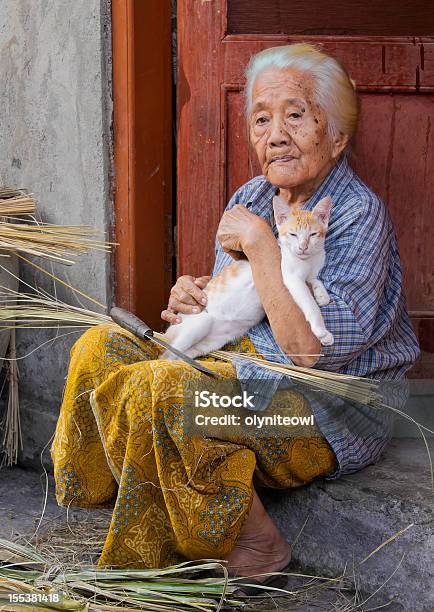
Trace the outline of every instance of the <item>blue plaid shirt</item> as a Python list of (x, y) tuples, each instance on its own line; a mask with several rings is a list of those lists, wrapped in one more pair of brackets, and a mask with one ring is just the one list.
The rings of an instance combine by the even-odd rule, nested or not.
[[(310, 210), (326, 195), (331, 196), (333, 204), (325, 245), (326, 260), (320, 276), (331, 298), (331, 303), (321, 308), (326, 327), (334, 335), (334, 345), (321, 348), (322, 355), (315, 367), (325, 370), (373, 378), (385, 382), (402, 380), (406, 372), (419, 356), (418, 343), (410, 322), (402, 289), (402, 277), (397, 242), (393, 226), (385, 205), (361, 180), (348, 165), (347, 158), (343, 155), (302, 209)], [(390, 437), (393, 424), (390, 411), (359, 405), (333, 397), (304, 390), (304, 395), (309, 399), (317, 424), (335, 452), (339, 467), (329, 478), (356, 471), (379, 459)], [(264, 176), (258, 176), (241, 186), (233, 196), (226, 209), (249, 202), (251, 212), (267, 219), (276, 235), (277, 231), (273, 216), (272, 201), (276, 188), (268, 182)], [(286, 384), (287, 377), (263, 369), (245, 360), (236, 361), (237, 376), (240, 381), (250, 381), (254, 385), (262, 381), (268, 390), (261, 409), (265, 408), (274, 392)], [(292, 361), (280, 350), (266, 318), (248, 332), (257, 351), (273, 361), (287, 363)], [(216, 259), (213, 276), (233, 260), (222, 249), (220, 243), (216, 240)], [(388, 395), (387, 402), (402, 406), (402, 393), (395, 394), (396, 402)]]

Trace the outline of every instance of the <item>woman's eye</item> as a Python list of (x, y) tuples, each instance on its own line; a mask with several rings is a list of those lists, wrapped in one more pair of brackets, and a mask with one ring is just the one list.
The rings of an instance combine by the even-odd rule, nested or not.
[(258, 117), (256, 120), (256, 125), (264, 125), (262, 124), (266, 123), (267, 119), (264, 117)]
[(298, 119), (302, 116), (300, 115), (302, 114), (294, 112), (289, 115), (289, 118), (294, 119)]

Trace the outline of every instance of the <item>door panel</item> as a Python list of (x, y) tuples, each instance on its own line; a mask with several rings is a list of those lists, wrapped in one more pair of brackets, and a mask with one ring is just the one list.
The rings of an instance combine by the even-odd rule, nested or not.
[(398, 237), (402, 264), (404, 272), (407, 298), (413, 311), (434, 311), (434, 240), (430, 239), (434, 228), (432, 209), (434, 193), (434, 135), (431, 125), (434, 114), (434, 95), (369, 95), (363, 94), (362, 99), (362, 114), (354, 152), (352, 166), (371, 188), (388, 204)]
[(310, 0), (309, 5), (303, 0), (264, 0), (255, 3), (250, 0), (237, 0), (228, 3), (228, 33), (247, 34), (257, 33), (264, 34), (337, 35), (417, 36), (431, 35), (434, 30), (434, 3), (430, 0), (394, 0), (394, 2), (368, 2), (360, 0)]
[[(414, 38), (404, 39), (383, 39), (352, 37), (325, 37), (311, 36), (308, 40), (323, 47), (347, 67), (359, 90), (418, 91), (422, 86), (434, 88), (434, 68), (433, 43), (415, 43)], [(306, 41), (306, 37), (288, 36), (270, 36), (266, 37), (252, 36), (247, 40), (240, 36), (227, 36), (222, 40), (221, 47), (223, 66), (222, 76), (226, 83), (242, 83), (244, 69), (252, 55), (268, 47)]]
[[(382, 197), (390, 209), (398, 235), (408, 302), (425, 354), (417, 372), (426, 376), (434, 373), (433, 339), (434, 327), (434, 225), (432, 214), (434, 187), (434, 38), (390, 37), (390, 28), (385, 27), (382, 36), (309, 36), (309, 41), (320, 44), (348, 68), (357, 85), (361, 104), (360, 124), (352, 155), (352, 166), (374, 191)], [(197, 3), (192, 0), (180, 0), (178, 4), (180, 34), (179, 45), (181, 95), (178, 101), (179, 138), (178, 155), (178, 273), (207, 274), (213, 266), (215, 232), (224, 207), (234, 191), (251, 177), (261, 173), (253, 154), (249, 155), (243, 98), (244, 70), (251, 56), (264, 48), (307, 40), (305, 36), (276, 34), (260, 17), (263, 4), (276, 4), (282, 9), (290, 3), (249, 2), (256, 26), (241, 24), (238, 9), (242, 2), (217, 2)], [(347, 7), (344, 11), (346, 21), (351, 22), (352, 12)], [(400, 0), (398, 8), (403, 12), (408, 3)], [(411, 33), (423, 32), (415, 22)], [(394, 33), (401, 22), (397, 19)], [(402, 32), (410, 24), (402, 24)]]

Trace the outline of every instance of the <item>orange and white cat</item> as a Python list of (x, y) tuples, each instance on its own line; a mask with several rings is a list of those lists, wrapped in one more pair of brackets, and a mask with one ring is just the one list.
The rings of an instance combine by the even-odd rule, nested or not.
[[(204, 291), (207, 295), (207, 307), (200, 314), (180, 315), (182, 322), (169, 327), (165, 335), (166, 341), (193, 358), (197, 357), (221, 348), (227, 343), (241, 337), (264, 318), (265, 312), (255, 288), (250, 263), (246, 260), (238, 260), (228, 265), (218, 274), (210, 280)], [(323, 345), (333, 345), (333, 336), (325, 327), (324, 321), (319, 307), (329, 303), (330, 298), (322, 282), (317, 278), (325, 260), (324, 244), (331, 208), (331, 197), (325, 197), (310, 211), (300, 210), (292, 211), (286, 202), (277, 195), (273, 199), (274, 215), (278, 231), (281, 254), (281, 270), (284, 283), (309, 323), (313, 332)], [(177, 359), (170, 351), (165, 351), (159, 359)]]

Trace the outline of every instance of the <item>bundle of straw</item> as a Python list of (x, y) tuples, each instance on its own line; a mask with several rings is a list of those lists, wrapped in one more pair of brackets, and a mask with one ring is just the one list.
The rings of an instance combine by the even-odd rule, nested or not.
[[(338, 586), (344, 589), (351, 587), (351, 578), (344, 575), (334, 578), (291, 573), (298, 586), (289, 590), (276, 588), (268, 595), (266, 608), (257, 605), (265, 602), (262, 598), (244, 596), (240, 598), (234, 592), (244, 584), (252, 584), (248, 577), (229, 578), (224, 562), (207, 559), (185, 562), (164, 568), (136, 569), (115, 569), (99, 570), (93, 567), (71, 568), (42, 555), (31, 545), (26, 546), (0, 539), (0, 609), (18, 612), (24, 608), (1, 607), (2, 601), (7, 602), (9, 593), (25, 593), (42, 602), (33, 608), (82, 612), (100, 612), (104, 611), (133, 612), (140, 610), (160, 612), (217, 611), (237, 608), (248, 611), (269, 609), (287, 609), (285, 602), (292, 607), (309, 597), (317, 595), (328, 587), (334, 590)], [(222, 577), (203, 577), (217, 569), (221, 571)], [(277, 605), (277, 598), (283, 603), (282, 607)], [(6, 563), (2, 568), (1, 559)]]
[(16, 358), (16, 339), (15, 328), (11, 328), (10, 335), (8, 362), (8, 375), (9, 387), (8, 402), (2, 422), (0, 424), (0, 432), (3, 436), (2, 443), (2, 456), (0, 462), (0, 468), (5, 465), (9, 467), (17, 463), (19, 448), (23, 449), (21, 430), (19, 395), (19, 377), (18, 362)]
[(281, 364), (266, 360), (256, 354), (242, 353), (234, 351), (225, 351), (219, 350), (211, 353), (212, 356), (223, 360), (232, 362), (236, 359), (242, 358), (266, 369), (289, 376), (296, 382), (307, 385), (312, 389), (325, 392), (331, 393), (340, 397), (365, 404), (369, 404), (376, 405), (380, 400), (380, 396), (377, 391), (379, 384), (371, 379), (337, 373), (318, 369), (308, 368), (287, 364)]
[[(64, 264), (70, 265), (74, 263), (74, 257), (91, 249), (109, 253), (113, 244), (97, 238), (98, 231), (88, 226), (62, 226), (38, 222), (35, 217), (36, 204), (33, 198), (22, 189), (3, 187), (0, 191), (0, 256), (16, 255), (42, 272), (54, 278), (49, 272), (26, 258), (23, 254), (28, 254)], [(3, 464), (12, 465), (17, 462), (18, 448), (21, 438), (19, 413), (18, 370), (15, 348), (15, 332), (12, 333), (9, 360), (9, 395), (8, 404), (0, 426), (3, 453), (0, 468)], [(8, 295), (8, 305), (12, 306), (16, 300), (21, 300), (20, 294), (16, 292)], [(89, 323), (89, 314), (83, 309), (80, 322)], [(37, 316), (34, 303), (29, 310), (29, 317)], [(0, 265), (2, 269), (10, 273), (17, 278), (10, 270)], [(24, 214), (29, 218), (26, 222), (21, 221)], [(48, 313), (52, 321), (56, 321), (52, 313)], [(48, 327), (46, 319), (42, 324)], [(49, 310), (51, 305), (44, 304)], [(76, 318), (80, 314), (75, 312)], [(12, 295), (16, 296), (11, 301)], [(19, 302), (18, 307), (23, 306)]]
[(109, 253), (113, 244), (96, 238), (98, 231), (91, 227), (83, 226), (62, 226), (43, 223), (13, 223), (0, 221), (0, 249), (4, 249), (28, 254), (70, 265), (74, 263), (72, 256), (86, 252), (91, 249)]
[[(36, 211), (36, 204), (33, 198), (22, 189), (2, 187), (0, 191), (0, 219), (0, 244), (0, 249), (24, 253), (63, 263), (69, 265), (74, 263), (73, 256), (92, 249), (106, 252), (110, 252), (112, 243), (97, 238), (99, 232), (94, 228), (87, 226), (64, 226), (38, 222), (33, 215)], [(25, 222), (13, 223), (14, 217), (26, 215), (30, 218)]]
[(60, 300), (56, 300), (49, 296), (43, 297), (41, 292), (35, 295), (18, 292), (0, 286), (3, 291), (0, 295), (0, 329), (14, 324), (16, 328), (29, 328), (33, 329), (48, 328), (85, 328), (112, 321), (110, 317), (81, 307), (75, 307)]
[(0, 216), (15, 216), (27, 214), (34, 214), (36, 210), (36, 204), (32, 196), (21, 189), (2, 187), (4, 188), (0, 188)]
[[(0, 558), (6, 562), (4, 567), (0, 566), (0, 604), (9, 600), (8, 593), (24, 593), (35, 596), (34, 600), (41, 609), (86, 611), (121, 610), (126, 612), (130, 610), (144, 610), (164, 612), (178, 612), (192, 610), (220, 610), (223, 603), (242, 603), (231, 598), (230, 594), (236, 590), (239, 579), (228, 579), (227, 572), (225, 578), (200, 578), (200, 574), (222, 567), (221, 563), (209, 560), (197, 561), (189, 561), (161, 569), (146, 569), (98, 570), (93, 568), (87, 569), (72, 570), (66, 567), (52, 567), (51, 560), (43, 557), (32, 547), (26, 546), (0, 539)], [(290, 594), (281, 589), (280, 594)]]

